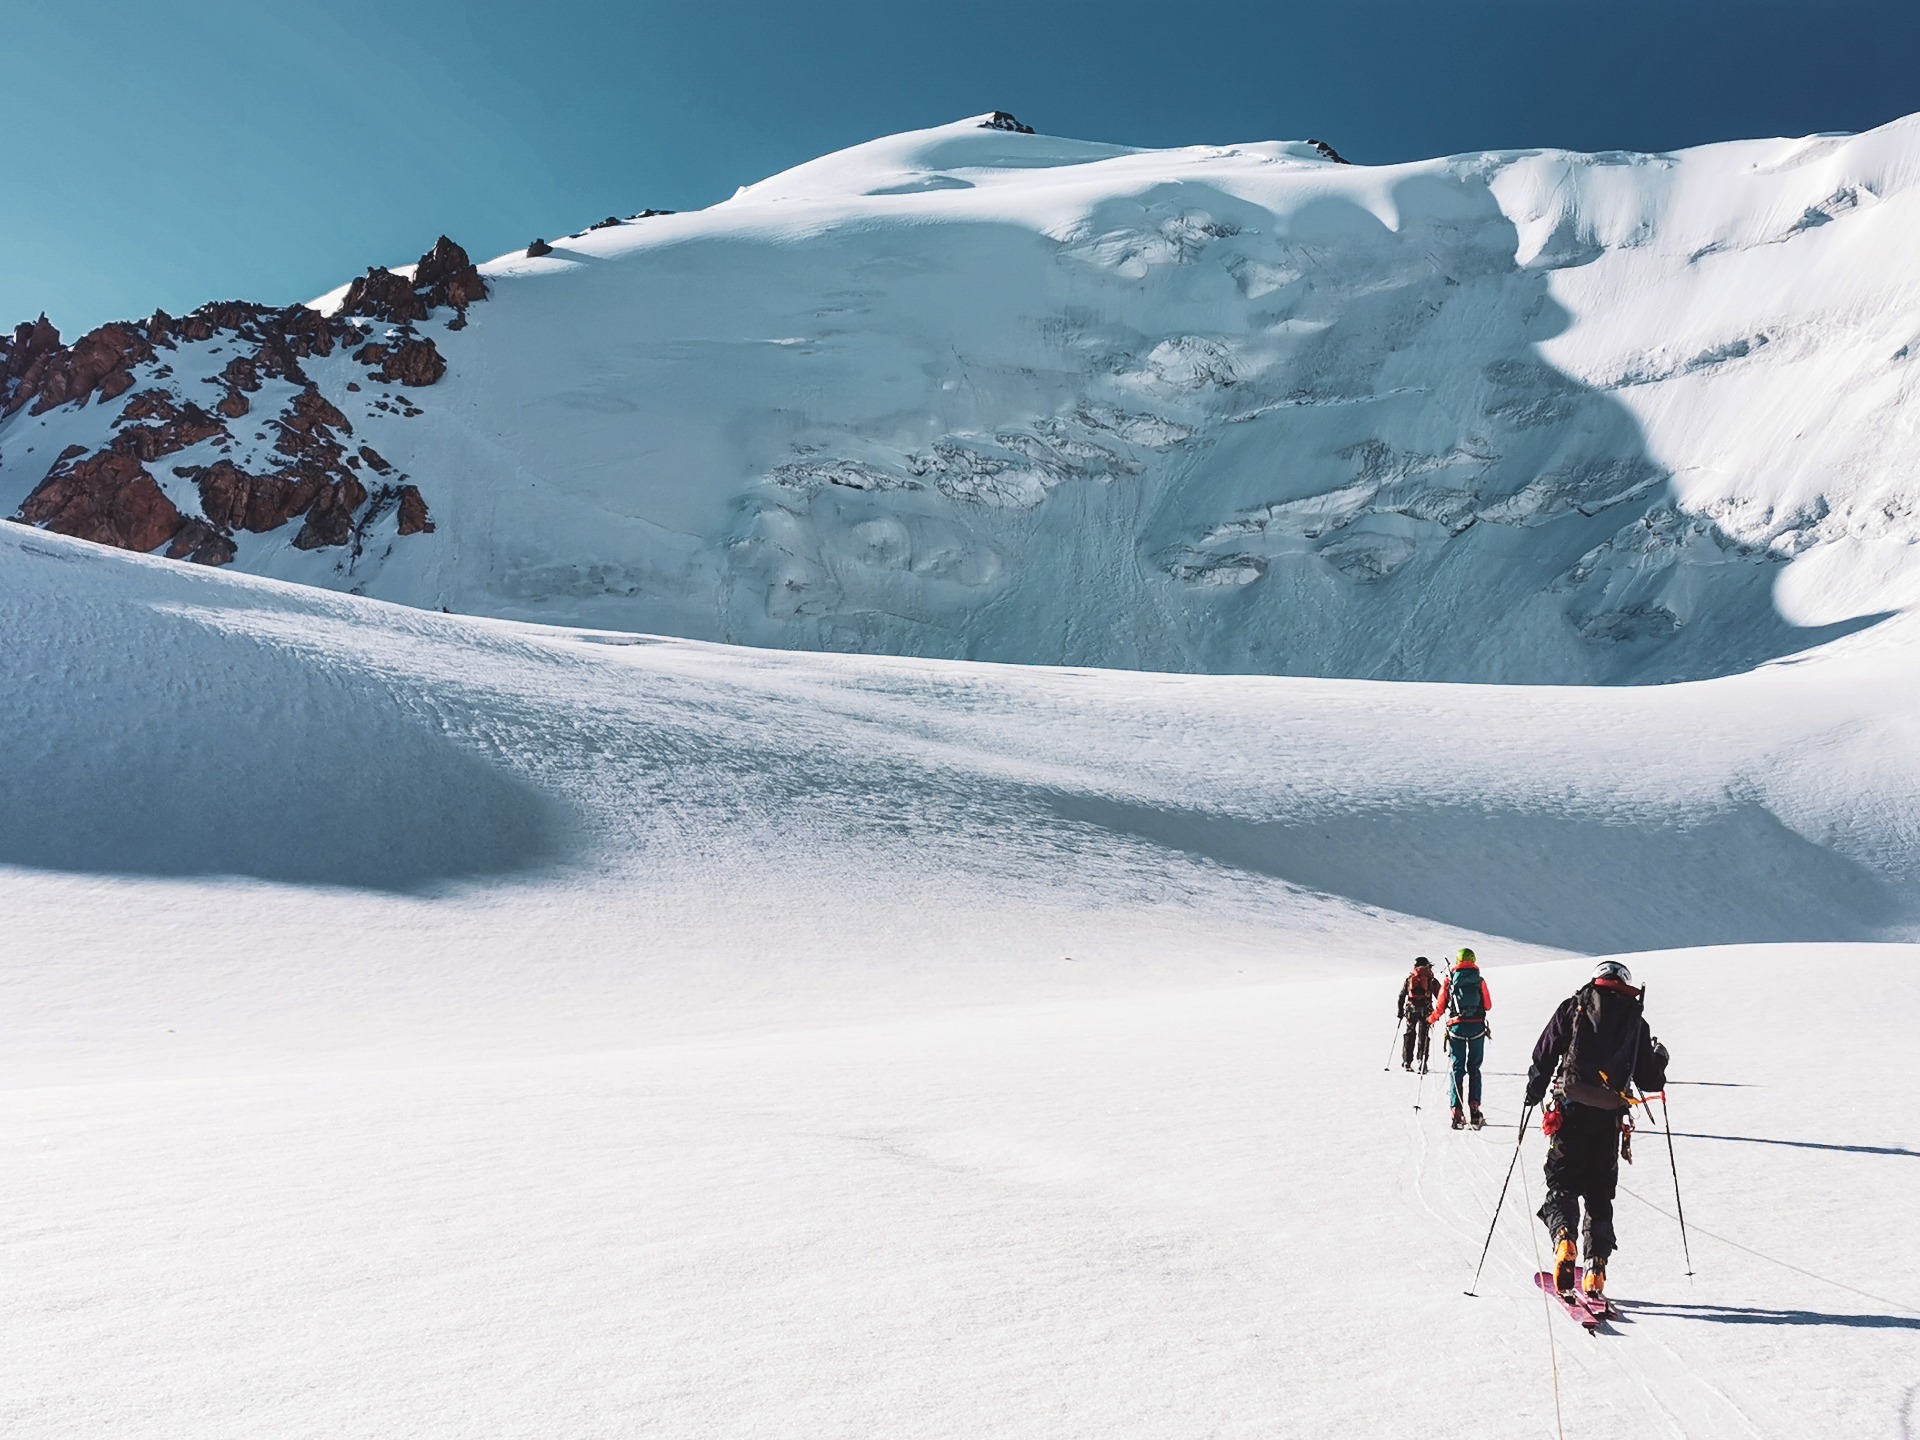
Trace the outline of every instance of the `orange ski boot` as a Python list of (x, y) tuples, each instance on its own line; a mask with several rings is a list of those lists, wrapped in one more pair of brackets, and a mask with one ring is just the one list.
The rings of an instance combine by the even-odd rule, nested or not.
[(1572, 1238), (1563, 1234), (1556, 1244), (1554, 1275), (1555, 1288), (1563, 1295), (1574, 1293), (1577, 1281), (1577, 1248)]
[(1591, 1258), (1581, 1280), (1581, 1288), (1584, 1298), (1594, 1307), (1604, 1307), (1607, 1303), (1605, 1293), (1605, 1270), (1606, 1262), (1604, 1258)]

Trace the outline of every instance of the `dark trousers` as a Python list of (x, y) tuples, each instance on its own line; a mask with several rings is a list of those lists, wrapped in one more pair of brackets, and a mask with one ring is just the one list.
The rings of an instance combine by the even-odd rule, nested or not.
[(1464, 1027), (1468, 1033), (1462, 1034), (1450, 1027), (1446, 1040), (1451, 1068), (1451, 1104), (1456, 1111), (1462, 1108), (1464, 1091), (1467, 1104), (1477, 1110), (1483, 1097), (1481, 1069), (1487, 1032), (1483, 1025), (1474, 1024)]
[(1563, 1103), (1561, 1125), (1550, 1141), (1544, 1169), (1546, 1196), (1538, 1214), (1552, 1238), (1579, 1228), (1583, 1251), (1588, 1260), (1604, 1262), (1615, 1249), (1614, 1200), (1618, 1178), (1619, 1112), (1575, 1103)]
[(1429, 1057), (1431, 1025), (1422, 1017), (1406, 1019), (1402, 1048), (1403, 1066), (1412, 1064), (1417, 1056), (1421, 1068), (1426, 1069)]

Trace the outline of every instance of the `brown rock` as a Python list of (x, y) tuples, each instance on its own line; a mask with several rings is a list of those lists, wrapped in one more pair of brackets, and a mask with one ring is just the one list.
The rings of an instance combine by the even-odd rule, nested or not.
[(393, 467), (370, 446), (362, 445), (358, 452), (360, 458), (378, 474), (384, 475), (390, 472)]
[(391, 348), (368, 345), (355, 357), (366, 361), (369, 352), (377, 348), (382, 351), (381, 367), (373, 377), (387, 383), (398, 383), (415, 387), (429, 386), (437, 382), (446, 372), (446, 362), (431, 339), (426, 337), (408, 337)]
[(180, 530), (184, 518), (134, 456), (107, 450), (74, 463), (57, 465), (19, 508), (18, 519), (59, 533), (139, 552), (149, 552), (168, 542)]
[(263, 315), (271, 312), (271, 307), (244, 301), (216, 301), (200, 306), (175, 323), (170, 329), (181, 338), (192, 341), (206, 341), (219, 331), (236, 331), (248, 326)]
[(197, 483), (203, 512), (210, 523), (225, 531), (243, 529), (253, 533), (265, 533), (285, 525), (308, 509), (327, 484), (324, 478), (289, 469), (264, 476), (253, 476), (224, 458), (207, 467), (187, 467), (175, 472)]
[(397, 491), (398, 507), (398, 534), (404, 536), (419, 533), (431, 533), (436, 529), (430, 518), (425, 500), (416, 486), (408, 484), (399, 487)]
[(284, 454), (330, 467), (338, 464), (344, 450), (334, 432), (352, 433), (352, 426), (345, 416), (312, 385), (296, 396), (286, 412), (274, 422), (280, 432), (274, 448)]
[(170, 392), (157, 388), (143, 391), (131, 397), (123, 408), (114, 425), (119, 426), (136, 421), (167, 421), (177, 418), (179, 411)]
[(416, 294), (412, 282), (393, 271), (375, 267), (351, 283), (341, 308), (343, 314), (364, 315), (396, 323), (425, 320), (429, 312), (425, 300)]
[(486, 298), (488, 292), (485, 282), (463, 248), (442, 234), (417, 264), (413, 282), (416, 290), (426, 289), (428, 306), (450, 305), (462, 311), (473, 302)]
[(27, 376), (43, 369), (48, 358), (62, 349), (58, 331), (43, 313), (33, 325), (22, 323), (16, 327), (11, 337), (0, 335), (0, 414), (12, 413), (18, 407), (10, 403)]
[(96, 328), (71, 345), (42, 353), (28, 364), (6, 401), (6, 413), (14, 413), (32, 400), (35, 415), (71, 401), (85, 402), (96, 390), (104, 400), (115, 398), (133, 386), (132, 366), (153, 358), (153, 350), (137, 326), (118, 322)]
[(525, 252), (526, 258), (540, 258), (554, 253), (554, 248), (542, 238), (536, 238), (527, 247)]
[(280, 350), (293, 357), (301, 359), (331, 354), (339, 337), (337, 333), (342, 327), (338, 321), (304, 305), (291, 305), (262, 317), (258, 328), (270, 336)]
[(361, 315), (401, 324), (426, 320), (433, 309), (445, 305), (460, 311), (488, 294), (484, 279), (461, 247), (444, 235), (418, 261), (412, 279), (377, 266), (352, 282), (339, 310), (340, 316)]
[(224, 423), (191, 401), (177, 407), (165, 391), (147, 391), (129, 402), (128, 411), (139, 405), (143, 418), (153, 418), (161, 423), (128, 427), (116, 435), (109, 448), (149, 463), (226, 432)]
[(174, 536), (165, 553), (167, 558), (188, 560), (194, 563), (218, 566), (231, 563), (238, 550), (232, 538), (215, 529), (204, 520), (190, 517)]
[(354, 513), (367, 500), (367, 492), (358, 480), (349, 475), (336, 483), (322, 489), (306, 512), (306, 522), (293, 541), (294, 547), (305, 550), (345, 544), (352, 538)]

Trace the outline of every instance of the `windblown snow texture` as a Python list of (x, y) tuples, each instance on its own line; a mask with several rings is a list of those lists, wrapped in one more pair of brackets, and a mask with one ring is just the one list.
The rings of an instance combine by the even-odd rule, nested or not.
[[(1382, 168), (1337, 164), (1313, 145), (1288, 142), (1150, 152), (1021, 133), (983, 118), (861, 145), (761, 182), (711, 210), (606, 224), (482, 267), (490, 299), (405, 324), (444, 355), (444, 379), (390, 395), (343, 356), (307, 365), (311, 382), (415, 493), (412, 530), (389, 502), (336, 545), (295, 544), (300, 527), (222, 532), (238, 567), (432, 608), (788, 647), (1183, 670), (1551, 682), (1649, 681), (1730, 673), (1906, 605), (1916, 586), (1908, 463), (1916, 292), (1910, 264), (1920, 120), (1862, 135), (1719, 145), (1673, 155), (1499, 152)], [(1, 432), (0, 504), (11, 512), (70, 444), (101, 445), (123, 400), (16, 415)], [(161, 464), (155, 478), (188, 514), (195, 503), (192, 458)], [(182, 387), (194, 357), (161, 355)]]
[[(0, 1430), (38, 1440), (104, 1427), (132, 1436), (777, 1435), (1541, 1435), (1552, 1413), (1526, 1206), (1540, 1151), (1532, 1136), (1476, 1301), (1463, 1297), (1508, 1152), (1531, 1033), (1591, 968), (1552, 949), (1789, 941), (1632, 957), (1664, 1042), (1698, 1276), (1684, 1278), (1658, 1144), (1644, 1135), (1620, 1205), (1618, 1350), (1559, 1355), (1568, 1411), (1604, 1433), (1851, 1435), (1891, 1429), (1920, 1345), (1912, 1255), (1884, 1242), (1920, 1152), (1905, 1062), (1920, 868), (1920, 645), (1904, 616), (1790, 663), (1709, 682), (1648, 688), (1474, 686), (1139, 674), (767, 652), (444, 616), (142, 556), (0, 526), (1, 725), (0, 879), (14, 1291), (1, 1319)], [(1378, 1069), (1406, 959), (1474, 945), (1498, 992), (1484, 1134), (1454, 1133), (1411, 1110), (1413, 1078)], [(1454, 1336), (1471, 1410), (1432, 1406), (1433, 1335)]]

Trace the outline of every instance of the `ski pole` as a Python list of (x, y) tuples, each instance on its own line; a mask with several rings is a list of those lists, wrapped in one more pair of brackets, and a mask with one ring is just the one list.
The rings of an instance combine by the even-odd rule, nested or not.
[(1421, 1110), (1421, 1101), (1423, 1097), (1425, 1076), (1428, 1068), (1424, 1055), (1421, 1061), (1416, 1089), (1416, 1096), (1413, 1108), (1417, 1112)]
[(1692, 1267), (1677, 1172), (1677, 1163), (1674, 1156), (1673, 1138), (1667, 1111), (1667, 1103), (1664, 1090), (1659, 1093), (1663, 1126), (1667, 1140), (1676, 1201), (1676, 1215), (1679, 1225), (1686, 1265), (1686, 1273), (1690, 1278), (1694, 1273)]
[(1501, 1189), (1480, 1259), (1476, 1267), (1473, 1283), (1465, 1293), (1470, 1296), (1476, 1295), (1477, 1286), (1491, 1243), (1504, 1200), (1516, 1167), (1527, 1130), (1533, 1105), (1529, 1104), (1524, 1110), (1519, 1124), (1514, 1153)]
[(1393, 1054), (1399, 1043), (1404, 1016), (1397, 1016), (1390, 1047), (1388, 1061), (1383, 1067), (1383, 1071), (1390, 1072)]

